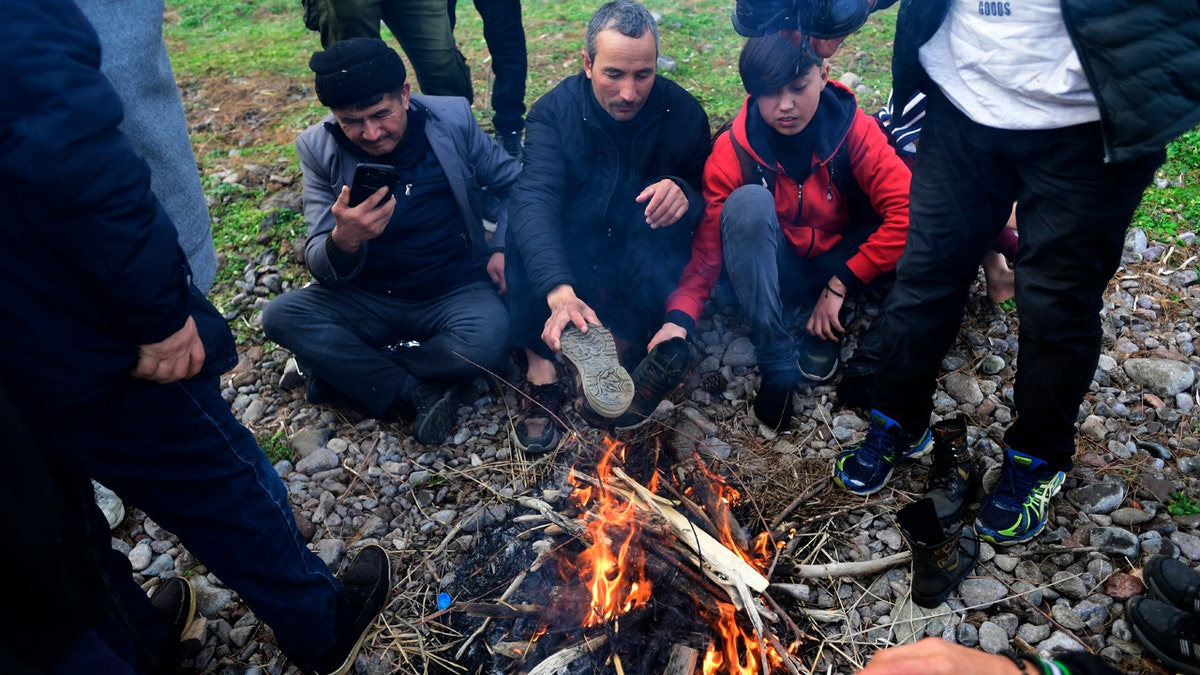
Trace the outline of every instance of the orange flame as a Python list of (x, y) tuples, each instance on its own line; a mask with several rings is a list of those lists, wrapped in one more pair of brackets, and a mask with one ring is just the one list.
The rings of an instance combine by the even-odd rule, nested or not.
[(592, 543), (575, 562), (591, 593), (591, 610), (584, 622), (584, 626), (593, 626), (613, 619), (647, 602), (651, 596), (651, 583), (645, 576), (641, 550), (632, 546), (641, 528), (635, 518), (636, 508), (629, 502), (618, 498), (603, 486), (603, 480), (612, 475), (613, 462), (624, 459), (625, 446), (617, 440), (605, 439), (606, 448), (596, 468), (596, 474), (601, 480), (600, 485), (577, 489), (574, 497), (581, 507), (590, 506), (594, 516), (586, 526)]

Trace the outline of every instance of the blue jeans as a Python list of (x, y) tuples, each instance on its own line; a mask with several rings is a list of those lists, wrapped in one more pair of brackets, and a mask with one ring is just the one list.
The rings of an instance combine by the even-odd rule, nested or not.
[(914, 433), (928, 426), (939, 363), (957, 335), (971, 283), (976, 279), (978, 264), (1007, 220), (1015, 200), (1020, 238), (1015, 262), (1016, 300), (1020, 319), (1019, 364), (1014, 389), (1016, 420), (1006, 432), (1006, 443), (1013, 449), (1040, 457), (1061, 471), (1072, 468), (1076, 414), (1096, 368), (1100, 348), (1102, 294), (1119, 263), (1127, 225), (1158, 165), (1164, 160), (1161, 152), (1123, 163), (1104, 164), (1100, 123), (1049, 130), (1022, 131), (994, 129), (974, 123), (935, 90), (928, 97), (927, 116), (913, 172), (909, 231), (905, 251), (898, 264), (897, 280), (885, 303), (883, 346), (875, 393), (875, 406)]
[(338, 582), (323, 561), (309, 550), (297, 526), (285, 487), (250, 432), (236, 420), (213, 379), (160, 385), (133, 383), (103, 399), (74, 409), (56, 410), (53, 419), (41, 419), (39, 424), (53, 424), (54, 433), (45, 435), (43, 450), (55, 470), (74, 477), (79, 500), (87, 503), (85, 530), (89, 553), (108, 594), (110, 618), (94, 629), (107, 648), (145, 673), (163, 664), (154, 662), (155, 654), (170, 653), (167, 621), (150, 604), (145, 592), (134, 582), (127, 557), (112, 549), (108, 523), (92, 499), (91, 477), (114, 490), (128, 505), (137, 507), (172, 534), (213, 573), (237, 593), (257, 617), (273, 629), (279, 647), (297, 666), (306, 667), (332, 647), (336, 638), (346, 632), (350, 619)]
[(857, 250), (878, 225), (853, 225), (843, 230), (843, 238), (834, 248), (822, 255), (806, 259), (798, 256), (784, 239), (775, 206), (773, 194), (761, 185), (745, 185), (736, 189), (728, 196), (722, 209), (720, 222), (724, 267), (732, 288), (749, 322), (749, 336), (754, 345), (760, 372), (779, 378), (798, 378), (796, 345), (784, 320), (784, 303), (802, 306), (811, 310), (824, 286), (834, 274)]
[[(467, 379), (482, 374), (481, 367), (494, 371), (507, 353), (508, 314), (491, 282), (472, 282), (428, 301), (410, 301), (348, 285), (329, 287), (316, 284), (284, 294), (271, 301), (263, 311), (264, 330), (271, 339), (293, 352), (305, 367), (376, 417), (384, 415), (395, 403), (409, 375), (423, 381)], [(420, 345), (385, 354), (381, 349), (400, 341), (420, 341)]]

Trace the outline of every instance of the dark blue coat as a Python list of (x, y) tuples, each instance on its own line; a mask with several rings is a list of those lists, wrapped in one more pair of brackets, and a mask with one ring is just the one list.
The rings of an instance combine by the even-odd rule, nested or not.
[[(610, 199), (618, 188), (619, 158), (617, 147), (606, 133), (592, 103), (591, 80), (582, 72), (567, 78), (532, 105), (526, 120), (526, 142), (522, 175), (518, 178), (510, 207), (508, 241), (521, 254), (536, 296), (541, 297), (560, 284), (576, 285), (575, 269), (584, 267), (603, 251)], [(708, 117), (694, 97), (677, 84), (659, 75), (638, 118), (644, 121), (635, 140), (630, 174), (644, 181), (642, 188), (667, 177), (674, 178), (689, 200), (689, 211), (674, 227), (684, 224), (694, 230), (702, 213), (701, 177), (710, 146)]]
[(100, 55), (97, 34), (70, 0), (0, 0), (0, 134), (0, 382), (29, 412), (54, 404), (79, 404), (111, 393), (119, 388), (152, 386), (127, 375), (137, 362), (137, 345), (159, 342), (182, 328), (189, 314), (195, 317), (207, 350), (205, 374), (216, 374), (230, 367), (236, 357), (227, 324), (190, 284), (190, 273), (174, 227), (151, 192), (149, 168), (117, 128), (123, 114), (119, 98), (99, 71)]

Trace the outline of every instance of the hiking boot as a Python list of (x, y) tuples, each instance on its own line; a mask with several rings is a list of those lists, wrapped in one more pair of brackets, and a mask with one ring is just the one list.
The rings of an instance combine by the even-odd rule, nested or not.
[(100, 508), (106, 519), (111, 530), (117, 528), (124, 519), (125, 511), (122, 500), (110, 489), (92, 479), (92, 484), (94, 491), (94, 498), (96, 505)]
[(920, 436), (905, 433), (898, 423), (877, 410), (872, 410), (870, 414), (872, 424), (864, 439), (852, 445), (838, 455), (833, 468), (833, 480), (840, 487), (849, 492), (860, 495), (869, 495), (881, 489), (891, 477), (896, 466), (903, 461), (916, 459), (929, 453), (932, 447), (931, 432), (927, 429)]
[(165, 614), (171, 626), (171, 634), (175, 643), (180, 642), (185, 631), (189, 626), (195, 616), (197, 604), (194, 590), (187, 579), (180, 577), (172, 577), (164, 581), (159, 585), (150, 599), (152, 605)]
[(1147, 587), (1158, 600), (1173, 605), (1179, 609), (1191, 612), (1200, 612), (1200, 573), (1172, 557), (1161, 555), (1153, 555), (1144, 567), (1142, 577)]
[(979, 541), (975, 531), (959, 522), (945, 528), (939, 524), (935, 504), (927, 497), (905, 507), (898, 512), (897, 519), (902, 534), (912, 550), (913, 556), (913, 569), (911, 591), (913, 602), (925, 608), (934, 608), (944, 602), (946, 598), (974, 568), (979, 552)]
[(979, 486), (981, 478), (967, 444), (967, 426), (964, 418), (957, 414), (953, 417), (936, 423), (930, 428), (933, 441), (933, 464), (925, 486), (925, 497), (933, 501), (940, 524), (944, 527), (960, 521), (967, 505)]
[(432, 382), (421, 382), (415, 385), (408, 399), (415, 415), (412, 424), (412, 435), (420, 443), (428, 445), (437, 444), (445, 438), (455, 423), (463, 386), (461, 382), (457, 381), (451, 384)]
[(811, 381), (823, 382), (833, 377), (838, 368), (840, 352), (840, 342), (826, 340), (810, 335), (804, 335), (800, 342), (798, 364), (801, 375)]
[(779, 385), (764, 377), (756, 396), (753, 407), (754, 415), (760, 423), (777, 432), (788, 425), (794, 415), (793, 392), (793, 386)]
[(646, 423), (664, 397), (680, 385), (687, 375), (694, 361), (695, 352), (686, 338), (676, 337), (660, 343), (644, 357), (631, 375), (636, 390), (629, 408), (616, 420), (615, 427), (619, 430), (632, 430)]
[(634, 384), (628, 372), (620, 364), (614, 339), (610, 331), (603, 326), (590, 324), (586, 333), (581, 333), (572, 323), (564, 329), (560, 338), (563, 356), (575, 367), (581, 381), (581, 389), (587, 403), (593, 411), (605, 418), (614, 419), (622, 415), (630, 406), (634, 393)]
[(347, 566), (339, 577), (342, 587), (342, 594), (337, 625), (342, 633), (329, 653), (317, 659), (310, 672), (320, 675), (343, 675), (350, 670), (370, 629), (386, 605), (391, 588), (391, 569), (385, 550), (376, 543), (363, 548)]
[(1133, 633), (1150, 653), (1154, 655), (1161, 663), (1170, 667), (1169, 672), (1186, 673), (1190, 675), (1200, 675), (1200, 613), (1181, 610), (1169, 604), (1144, 597), (1134, 597), (1128, 601), (1125, 611), (1125, 618)]
[(523, 161), (523, 147), (522, 134), (520, 130), (516, 131), (503, 132), (497, 131), (495, 134), (497, 140), (508, 154), (513, 157), (519, 162)]
[(513, 427), (513, 441), (520, 450), (530, 454), (542, 454), (551, 452), (557, 449), (561, 442), (563, 429), (557, 417), (560, 413), (565, 397), (562, 386), (558, 383), (543, 385), (529, 385), (528, 398), (523, 398), (522, 413)]
[(995, 488), (986, 498), (976, 517), (975, 526), (981, 538), (991, 543), (1004, 546), (1029, 541), (1039, 534), (1046, 524), (1049, 501), (1060, 490), (1065, 479), (1065, 472), (1053, 470), (1041, 459), (1012, 450), (1007, 448), (1001, 477)]

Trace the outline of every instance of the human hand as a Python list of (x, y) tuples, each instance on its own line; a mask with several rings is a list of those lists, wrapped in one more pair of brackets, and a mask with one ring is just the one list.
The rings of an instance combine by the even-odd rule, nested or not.
[(677, 324), (666, 321), (651, 339), (647, 347), (647, 352), (651, 351), (659, 344), (675, 337), (687, 338), (687, 330)]
[(505, 273), (505, 255), (503, 251), (496, 251), (489, 258), (486, 268), (487, 273), (491, 279), (497, 286), (499, 290), (499, 294), (504, 295), (507, 291), (504, 271)]
[(379, 236), (386, 228), (394, 212), (396, 204), (394, 197), (388, 195), (388, 188), (382, 187), (358, 205), (353, 207), (349, 206), (350, 187), (343, 186), (341, 192), (331, 209), (335, 220), (335, 226), (330, 235), (338, 247), (348, 253), (356, 253), (363, 243)]
[(205, 351), (197, 331), (193, 318), (189, 316), (183, 327), (159, 343), (137, 346), (138, 361), (131, 373), (133, 377), (152, 381), (162, 385), (195, 376), (202, 368), (205, 358)]
[(552, 290), (546, 297), (551, 313), (545, 324), (542, 336), (543, 341), (554, 351), (561, 351), (560, 334), (568, 324), (573, 324), (580, 332), (587, 333), (588, 323), (600, 325), (600, 320), (593, 310), (575, 294), (573, 287), (563, 284)]
[(961, 675), (966, 672), (975, 675), (1019, 675), (1019, 670), (1008, 657), (988, 653), (948, 642), (940, 638), (930, 637), (913, 643), (885, 649), (876, 653), (866, 668), (860, 671), (860, 675)]
[(839, 319), (839, 314), (844, 302), (847, 287), (837, 278), (833, 276), (822, 291), (806, 325), (809, 333), (822, 339), (833, 341), (839, 340), (844, 331)]
[(675, 181), (670, 179), (663, 179), (649, 186), (635, 198), (636, 203), (646, 203), (645, 213), (646, 221), (652, 229), (669, 226), (675, 223), (688, 211), (688, 197)]

